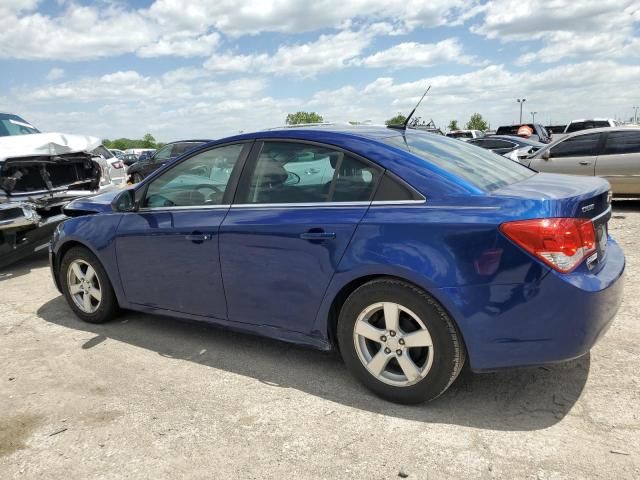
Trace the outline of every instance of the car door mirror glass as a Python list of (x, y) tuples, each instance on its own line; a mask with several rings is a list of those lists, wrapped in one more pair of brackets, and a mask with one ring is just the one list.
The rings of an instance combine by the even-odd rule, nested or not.
[(549, 148), (542, 153), (542, 158), (545, 160), (549, 160), (551, 158), (551, 154)]

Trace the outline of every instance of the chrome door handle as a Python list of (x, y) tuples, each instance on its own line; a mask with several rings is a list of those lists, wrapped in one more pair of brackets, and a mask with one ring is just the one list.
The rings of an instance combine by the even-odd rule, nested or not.
[(326, 232), (311, 231), (300, 234), (300, 238), (306, 240), (312, 240), (310, 241), (317, 240), (315, 241), (322, 240), (331, 240), (336, 238), (336, 234), (332, 232)]

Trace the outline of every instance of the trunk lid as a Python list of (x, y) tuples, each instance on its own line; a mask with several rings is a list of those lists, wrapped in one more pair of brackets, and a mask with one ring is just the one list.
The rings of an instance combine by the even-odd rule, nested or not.
[(586, 264), (590, 270), (597, 269), (606, 262), (606, 251), (608, 239), (608, 223), (611, 217), (611, 188), (608, 182), (602, 178), (581, 176), (539, 173), (523, 181), (515, 183), (492, 192), (492, 196), (502, 199), (506, 202), (506, 207), (511, 207), (516, 214), (513, 219), (548, 218), (583, 218), (592, 220), (596, 234), (597, 244), (596, 252), (586, 259)]

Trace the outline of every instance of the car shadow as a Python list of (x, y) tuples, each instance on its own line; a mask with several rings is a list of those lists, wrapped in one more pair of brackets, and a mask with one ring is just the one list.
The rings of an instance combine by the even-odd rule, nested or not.
[(362, 387), (349, 375), (338, 354), (315, 351), (276, 341), (173, 318), (128, 312), (112, 322), (97, 325), (81, 322), (72, 312), (61, 295), (45, 304), (36, 312), (43, 320), (68, 328), (90, 332), (95, 335), (80, 348), (90, 349), (108, 339), (112, 339), (156, 352), (164, 357), (180, 359), (254, 378), (274, 388), (292, 388), (341, 404), (368, 411), (426, 423), (455, 424), (483, 429), (516, 431), (544, 429), (560, 421), (571, 409), (580, 396), (587, 380), (590, 366), (589, 355), (568, 363), (544, 367), (479, 374), (464, 371), (450, 389), (438, 399), (428, 404), (413, 406), (398, 405), (381, 400)]
[(612, 203), (612, 209), (614, 218), (618, 212), (640, 212), (640, 199), (614, 199)]
[(48, 252), (44, 250), (29, 257), (10, 264), (4, 267), (0, 268), (0, 282), (29, 274), (33, 269), (48, 266)]

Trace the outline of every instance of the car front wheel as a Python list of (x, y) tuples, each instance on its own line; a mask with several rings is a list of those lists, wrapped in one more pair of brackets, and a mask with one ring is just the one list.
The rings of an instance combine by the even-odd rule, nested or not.
[(73, 247), (63, 257), (60, 267), (60, 282), (64, 294), (70, 306), (78, 317), (89, 323), (103, 323), (115, 317), (119, 310), (117, 299), (104, 269), (95, 255), (84, 247)]
[(435, 399), (447, 389), (460, 373), (465, 360), (465, 350), (458, 331), (450, 317), (435, 299), (422, 290), (410, 284), (394, 279), (379, 279), (367, 283), (355, 290), (347, 299), (341, 310), (338, 323), (338, 340), (341, 353), (348, 368), (355, 377), (368, 388), (381, 397), (394, 402), (411, 404)]

